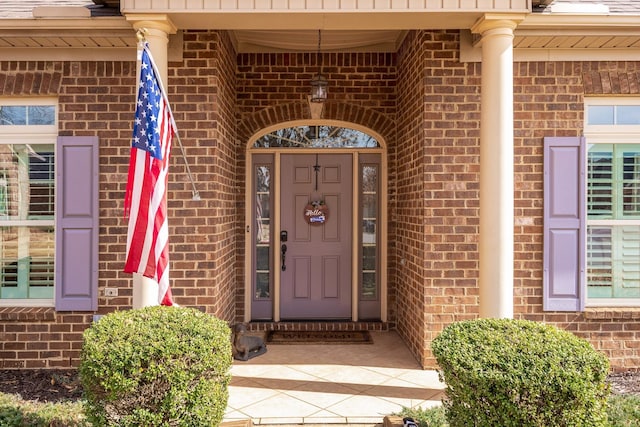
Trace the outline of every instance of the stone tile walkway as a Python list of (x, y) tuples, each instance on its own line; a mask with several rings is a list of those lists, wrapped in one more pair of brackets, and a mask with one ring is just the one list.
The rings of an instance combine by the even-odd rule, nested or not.
[(246, 362), (234, 361), (227, 409), (224, 421), (250, 420), (255, 424), (265, 425), (318, 424), (348, 424), (373, 425), (381, 423), (385, 416), (398, 412), (404, 407), (431, 407), (441, 404), (444, 386), (439, 380), (436, 372), (422, 369), (399, 337), (395, 332), (372, 332), (373, 344), (328, 345), (269, 345), (267, 353)]

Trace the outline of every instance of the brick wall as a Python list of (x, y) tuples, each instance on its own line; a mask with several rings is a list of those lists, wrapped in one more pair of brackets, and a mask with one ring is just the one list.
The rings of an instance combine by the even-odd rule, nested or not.
[(238, 202), (242, 197), (236, 177), (238, 147), (235, 135), (236, 129), (235, 53), (228, 35), (223, 32), (194, 32), (184, 33), (184, 62), (172, 63), (170, 83), (172, 90), (179, 98), (175, 101), (176, 119), (179, 130), (184, 134), (183, 141), (193, 176), (202, 201), (191, 201), (191, 191), (183, 161), (176, 146), (174, 177), (184, 192), (171, 204), (176, 210), (177, 231), (182, 237), (179, 248), (180, 258), (173, 266), (183, 272), (182, 280), (176, 283), (176, 299), (185, 305), (198, 307), (229, 321), (234, 320), (237, 282), (236, 241), (243, 217), (237, 213)]
[[(108, 300), (100, 295), (99, 304), (101, 313), (131, 307), (130, 279), (122, 272), (126, 239), (126, 225), (122, 219), (124, 190), (125, 185), (133, 114), (135, 79), (135, 62), (2, 62), (0, 76), (0, 96), (31, 96), (36, 95), (59, 96), (60, 135), (98, 135), (100, 139), (100, 195), (99, 288), (114, 287), (119, 288), (119, 296)], [(51, 308), (2, 308), (0, 312), (0, 368), (68, 367), (77, 364), (82, 342), (82, 332), (91, 322), (93, 313), (57, 313)]]
[(638, 77), (640, 73), (640, 62), (611, 62), (603, 63), (595, 62), (559, 62), (551, 63), (535, 62), (514, 64), (515, 170), (515, 310), (518, 317), (555, 324), (589, 340), (595, 348), (605, 353), (616, 370), (636, 369), (640, 367), (640, 309), (588, 309), (583, 313), (542, 312), (543, 191), (543, 137), (548, 136), (576, 136), (582, 134), (584, 117), (584, 95), (619, 95), (638, 94)]
[(399, 54), (398, 103), (397, 121), (398, 125), (397, 169), (395, 226), (396, 246), (392, 266), (397, 288), (398, 328), (424, 366), (434, 367), (435, 363), (430, 350), (430, 341), (449, 323), (477, 316), (478, 306), (477, 271), (478, 267), (477, 238), (479, 219), (479, 145), (480, 87), (479, 68), (477, 64), (462, 64), (458, 62), (458, 33), (437, 31), (413, 33), (406, 39)]
[(422, 360), (423, 346), (427, 325), (427, 291), (430, 281), (426, 276), (430, 266), (425, 253), (430, 249), (425, 239), (425, 199), (428, 185), (424, 180), (426, 155), (425, 150), (425, 131), (423, 105), (425, 97), (425, 55), (422, 49), (427, 33), (413, 32), (408, 36), (398, 54), (398, 96), (397, 119), (398, 140), (394, 152), (393, 167), (397, 169), (395, 180), (390, 184), (390, 197), (395, 208), (389, 211), (390, 229), (390, 282), (394, 283), (390, 290), (390, 305), (396, 312), (397, 329), (414, 354)]
[[(398, 329), (425, 368), (437, 366), (430, 352), (430, 341), (450, 322), (478, 317), (478, 278), (479, 172), (480, 64), (461, 64), (457, 62), (457, 34), (429, 31), (409, 35), (399, 53), (398, 65), (397, 160), (397, 179), (393, 189), (396, 208), (392, 222), (395, 238), (390, 242), (392, 277), (396, 287)], [(583, 133), (583, 95), (623, 95), (640, 93), (638, 81), (640, 62), (558, 62), (554, 63), (515, 63), (514, 68), (515, 185), (514, 300), (516, 317), (551, 323), (571, 331), (586, 339), (608, 356), (615, 370), (624, 370), (639, 367), (640, 310), (589, 309), (584, 313), (551, 313), (542, 311), (542, 289), (543, 137), (548, 136), (575, 136)]]
[[(231, 321), (235, 316), (236, 270), (236, 240), (238, 229), (237, 203), (240, 196), (236, 179), (236, 159), (235, 56), (230, 39), (226, 34), (196, 32), (185, 36), (184, 62), (169, 63), (168, 94), (179, 132), (202, 202), (191, 201), (191, 187), (178, 143), (174, 139), (168, 193), (168, 198), (172, 288), (177, 302)], [(129, 155), (135, 100), (135, 61), (117, 62), (0, 62), (0, 96), (58, 95), (60, 112), (60, 135), (98, 135), (100, 140), (99, 314), (130, 308), (132, 301), (131, 275), (123, 273), (127, 227), (127, 222), (123, 217), (123, 202), (128, 170)], [(93, 313), (57, 313), (51, 308), (1, 308), (0, 313), (0, 368), (67, 367), (77, 365), (84, 329), (91, 323)], [(102, 294), (105, 287), (118, 288), (119, 297), (107, 298)]]
[[(324, 118), (366, 125), (383, 136), (389, 150), (389, 317), (424, 367), (435, 367), (429, 342), (450, 322), (478, 316), (478, 278), (480, 63), (458, 63), (458, 33), (444, 31), (410, 32), (397, 55), (372, 53), (323, 54), (323, 65), (330, 84), (329, 101), (325, 104)], [(317, 71), (316, 54), (243, 54), (236, 57), (227, 34), (205, 31), (184, 33), (184, 61), (169, 63), (169, 98), (201, 201), (191, 201), (191, 187), (178, 143), (174, 144), (169, 190), (169, 207), (173, 288), (177, 301), (231, 321), (243, 318), (245, 148), (249, 137), (262, 128), (285, 121), (310, 118), (306, 100), (311, 77)], [(543, 313), (542, 308), (542, 137), (580, 135), (583, 125), (583, 94), (637, 94), (640, 62), (534, 62), (514, 64), (515, 128), (515, 316), (555, 324), (590, 340), (596, 348), (605, 352), (617, 370), (640, 366), (640, 310), (588, 310), (584, 313)], [(122, 272), (126, 239), (126, 221), (122, 218), (135, 94), (135, 62), (0, 62), (0, 96), (58, 95), (60, 103), (60, 134), (100, 136), (100, 290), (107, 286), (120, 290), (117, 298), (99, 297), (99, 313), (131, 307), (131, 276)], [(91, 313), (57, 313), (52, 309), (0, 309), (0, 367), (59, 367), (77, 364), (83, 330), (91, 323)]]
[[(297, 53), (263, 54), (238, 54), (238, 74), (237, 78), (238, 106), (241, 121), (252, 114), (268, 108), (299, 102), (306, 102), (310, 89), (310, 79), (320, 70), (316, 53)], [(324, 53), (322, 57), (322, 70), (329, 83), (329, 100), (367, 108), (392, 117), (395, 113), (395, 55), (387, 53)], [(308, 117), (289, 117), (288, 120), (304, 119)]]

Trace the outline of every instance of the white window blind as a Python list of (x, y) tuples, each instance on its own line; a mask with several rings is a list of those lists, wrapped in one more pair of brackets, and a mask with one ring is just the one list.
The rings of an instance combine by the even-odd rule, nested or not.
[(628, 144), (593, 144), (589, 145), (587, 174), (587, 208), (588, 212), (587, 231), (587, 266), (588, 294), (590, 298), (640, 298), (640, 144)]

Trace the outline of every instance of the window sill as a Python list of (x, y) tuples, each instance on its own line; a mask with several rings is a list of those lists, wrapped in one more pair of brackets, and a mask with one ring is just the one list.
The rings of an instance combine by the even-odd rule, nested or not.
[(0, 321), (13, 321), (28, 322), (51, 321), (55, 321), (55, 309), (51, 307), (0, 307)]
[(634, 320), (640, 320), (640, 308), (632, 307), (594, 307), (585, 309), (584, 313), (585, 319), (600, 320), (611, 320), (615, 319)]

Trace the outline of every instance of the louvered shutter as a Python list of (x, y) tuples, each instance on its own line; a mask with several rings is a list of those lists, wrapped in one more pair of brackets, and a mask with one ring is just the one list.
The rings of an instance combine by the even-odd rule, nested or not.
[(640, 226), (632, 224), (626, 225), (621, 221), (628, 220), (633, 221), (640, 218), (640, 144), (591, 144), (588, 153), (587, 205), (589, 218), (592, 222), (587, 226), (587, 266), (588, 294), (590, 298), (637, 298), (640, 290)]
[[(589, 218), (600, 220), (610, 220), (614, 218), (614, 160), (612, 144), (592, 144), (587, 154), (587, 214)], [(587, 284), (589, 297), (598, 298), (611, 298), (613, 294), (614, 273), (613, 268), (613, 243), (615, 239), (613, 227), (606, 225), (587, 225)]]
[(586, 291), (585, 251), (586, 221), (586, 190), (585, 183), (586, 149), (583, 137), (555, 137), (544, 139), (544, 235), (543, 286), (543, 307), (545, 311), (582, 311), (585, 305)]
[(58, 137), (56, 149), (56, 221), (55, 308), (60, 311), (96, 311), (98, 304), (97, 298), (98, 282), (98, 223), (99, 219), (98, 206), (98, 137)]
[(621, 279), (621, 288), (616, 296), (638, 298), (638, 288), (640, 288), (640, 227), (636, 226), (620, 226), (621, 234), (619, 242), (621, 257), (619, 265), (616, 265), (616, 273), (620, 275)]
[[(621, 236), (619, 236), (621, 260), (620, 264), (616, 266), (616, 272), (621, 278), (621, 297), (639, 298), (640, 292), (640, 225), (621, 225)], [(622, 183), (620, 192), (622, 197), (620, 219), (640, 220), (640, 144), (631, 144), (625, 145), (621, 144), (617, 146), (621, 155), (621, 172)]]

